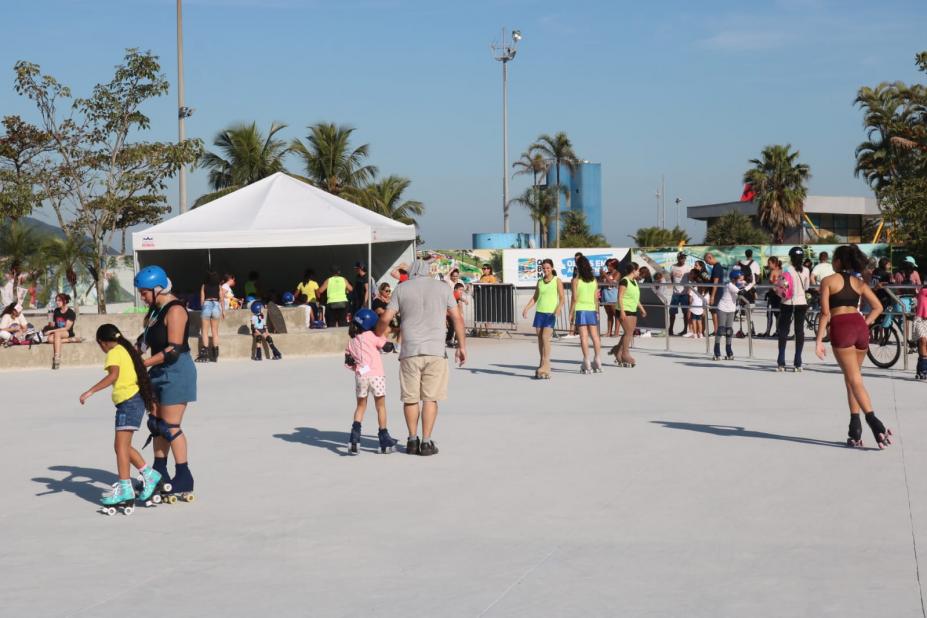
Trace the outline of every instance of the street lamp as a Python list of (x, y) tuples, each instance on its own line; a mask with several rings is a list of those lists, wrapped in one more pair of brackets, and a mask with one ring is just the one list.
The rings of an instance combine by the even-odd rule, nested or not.
[(680, 205), (682, 201), (681, 198), (677, 197), (675, 198), (676, 210), (676, 227), (679, 227), (679, 219)]
[(501, 42), (491, 44), (494, 59), (502, 63), (503, 110), (503, 229), (505, 233), (509, 233), (509, 217), (508, 144), (507, 136), (508, 130), (507, 93), (507, 64), (515, 58), (518, 42), (523, 38), (520, 30), (513, 30), (511, 34), (512, 44), (506, 44), (506, 31), (503, 26)]

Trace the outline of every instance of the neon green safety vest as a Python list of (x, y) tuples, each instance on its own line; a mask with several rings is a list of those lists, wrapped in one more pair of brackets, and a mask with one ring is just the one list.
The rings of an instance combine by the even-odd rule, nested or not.
[(622, 310), (626, 312), (638, 310), (640, 295), (640, 289), (636, 280), (625, 277), (621, 280), (626, 284), (622, 305)]
[(578, 279), (576, 295), (576, 300), (575, 311), (595, 311), (595, 296), (598, 286), (597, 281), (593, 280), (588, 282)]

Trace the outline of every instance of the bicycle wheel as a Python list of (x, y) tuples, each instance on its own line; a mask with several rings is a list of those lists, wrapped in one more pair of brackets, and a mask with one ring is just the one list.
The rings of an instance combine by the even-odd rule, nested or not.
[(901, 354), (901, 340), (898, 331), (894, 325), (886, 328), (878, 324), (873, 324), (870, 328), (870, 340), (867, 355), (871, 362), (878, 367), (883, 368), (888, 368), (893, 366), (898, 360)]

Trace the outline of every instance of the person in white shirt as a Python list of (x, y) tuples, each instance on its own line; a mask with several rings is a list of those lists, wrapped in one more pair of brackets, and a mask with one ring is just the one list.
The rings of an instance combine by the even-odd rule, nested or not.
[(688, 292), (684, 283), (688, 283), (688, 275), (692, 267), (687, 262), (687, 255), (683, 252), (677, 253), (677, 262), (670, 267), (670, 281), (674, 284), (672, 290), (672, 296), (670, 302), (670, 314), (669, 335), (672, 336), (677, 313), (680, 311), (683, 313), (683, 329), (679, 334), (684, 337), (687, 333), (688, 319), (688, 315), (689, 311), (683, 308), (688, 304)]
[(22, 313), (23, 307), (19, 304), (10, 304), (3, 309), (2, 316), (0, 316), (0, 340), (4, 343), (8, 342), (15, 336), (21, 339), (29, 326)]
[(785, 371), (785, 353), (789, 330), (794, 317), (795, 344), (794, 371), (799, 373), (802, 368), (802, 351), (804, 343), (804, 323), (808, 306), (806, 292), (810, 284), (811, 272), (803, 266), (804, 252), (801, 247), (795, 246), (790, 249), (789, 254), (790, 263), (784, 267), (777, 286), (777, 292), (782, 299), (778, 329), (778, 348), (777, 371)]
[(819, 253), (819, 264), (815, 266), (811, 272), (811, 277), (810, 281), (811, 285), (819, 285), (822, 280), (835, 272), (832, 265), (828, 260), (829, 256), (827, 252), (823, 251)]
[(726, 350), (724, 360), (734, 360), (732, 342), (734, 318), (736, 314), (738, 303), (743, 295), (754, 287), (754, 282), (747, 283), (742, 271), (735, 268), (730, 271), (729, 281), (723, 289), (717, 307), (717, 320), (715, 333), (714, 354), (713, 360), (721, 360), (720, 349), (720, 341), (722, 334), (725, 338)]

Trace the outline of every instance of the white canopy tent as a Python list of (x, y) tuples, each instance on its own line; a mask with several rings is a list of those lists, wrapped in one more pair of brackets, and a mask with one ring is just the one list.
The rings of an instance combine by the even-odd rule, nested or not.
[(390, 219), (282, 173), (276, 174), (145, 230), (132, 234), (136, 269), (153, 263), (165, 267), (179, 293), (197, 291), (207, 269), (235, 274), (241, 287), (248, 272), (259, 271), (264, 290), (291, 291), (307, 267), (316, 270), (320, 281), (328, 275), (331, 265), (339, 266), (346, 277), (351, 278), (351, 266), (357, 262), (367, 263), (373, 281), (383, 280), (398, 263), (414, 259), (415, 228)]

